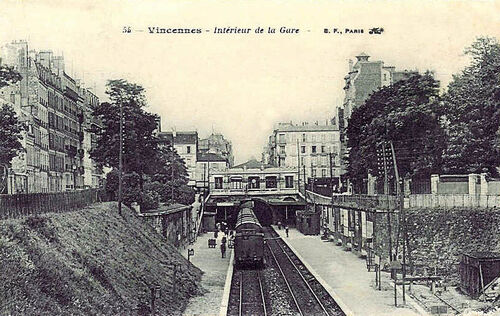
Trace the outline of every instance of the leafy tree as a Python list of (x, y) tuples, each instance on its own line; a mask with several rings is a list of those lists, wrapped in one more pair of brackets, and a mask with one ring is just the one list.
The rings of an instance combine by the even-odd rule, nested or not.
[(400, 176), (425, 176), (438, 170), (442, 163), (440, 158), (443, 150), (444, 131), (441, 126), (440, 119), (443, 114), (439, 99), (439, 84), (430, 73), (424, 74), (415, 74), (390, 86), (384, 87), (374, 92), (364, 104), (354, 110), (349, 121), (347, 132), (349, 152), (348, 161), (348, 175), (355, 185), (360, 186), (366, 178), (368, 172), (376, 174), (378, 168), (377, 163), (377, 146), (383, 141), (392, 141), (394, 145)]
[(4, 65), (0, 65), (0, 88), (13, 84), (21, 80), (22, 76), (14, 69), (8, 66)]
[[(103, 103), (93, 111), (93, 115), (102, 122), (102, 127), (94, 126), (89, 130), (97, 135), (97, 145), (91, 152), (91, 157), (101, 164), (113, 168), (112, 172), (108, 174), (106, 187), (106, 191), (112, 196), (117, 197), (118, 185), (119, 149), (119, 109), (121, 105), (124, 114), (123, 143), (123, 173), (123, 199), (125, 204), (129, 205), (133, 202), (138, 202), (144, 210), (157, 207), (159, 202), (190, 204), (190, 191), (194, 201), (194, 191), (187, 186), (188, 176), (184, 162), (174, 150), (167, 146), (163, 146), (155, 134), (157, 115), (145, 112), (146, 102), (143, 88), (138, 85), (129, 83), (124, 80), (112, 80), (107, 83), (107, 92), (111, 101)], [(172, 199), (172, 186), (174, 194)]]
[(91, 150), (90, 155), (97, 162), (108, 167), (119, 168), (119, 142), (120, 106), (123, 108), (123, 169), (124, 173), (136, 172), (139, 176), (140, 186), (142, 187), (144, 175), (150, 174), (158, 161), (155, 158), (159, 143), (154, 135), (156, 124), (157, 115), (145, 112), (146, 102), (143, 87), (130, 83), (125, 80), (109, 80), (106, 92), (109, 96), (111, 102), (105, 102), (94, 109), (93, 116), (102, 121), (102, 127), (93, 125), (90, 131), (97, 136), (97, 146)]
[(170, 203), (193, 204), (195, 194), (193, 189), (187, 185), (188, 181), (189, 181), (187, 169), (184, 161), (171, 146), (161, 146), (158, 152), (158, 160), (166, 162), (166, 163), (159, 166), (152, 178), (151, 179), (164, 187), (160, 190), (160, 197), (162, 202)]
[(11, 160), (22, 152), (24, 151), (23, 147), (21, 143), (22, 137), (21, 132), (25, 129), (24, 124), (19, 121), (15, 112), (13, 108), (9, 104), (5, 103), (0, 109), (0, 165), (10, 165)]
[(500, 123), (500, 45), (496, 39), (487, 37), (479, 38), (469, 47), (465, 49), (465, 53), (471, 57), (471, 63), (459, 74), (454, 76), (443, 99), (447, 114), (446, 126), (449, 140), (444, 156), (445, 162), (445, 171), (455, 173), (489, 172), (493, 175), (499, 175), (496, 168), (500, 163), (500, 149), (498, 139)]
[[(11, 160), (23, 151), (23, 148), (21, 143), (22, 137), (21, 133), (25, 128), (24, 124), (20, 122), (13, 108), (5, 102), (0, 109), (0, 165), (7, 166), (5, 165), (10, 165)], [(0, 68), (0, 89), (7, 86), (15, 83), (22, 79), (21, 75), (13, 69), (7, 66), (2, 65)]]

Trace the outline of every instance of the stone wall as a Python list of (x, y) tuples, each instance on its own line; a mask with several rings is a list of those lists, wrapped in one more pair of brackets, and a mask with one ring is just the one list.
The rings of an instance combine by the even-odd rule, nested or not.
[(407, 211), (408, 243), (408, 259), (410, 266), (410, 271), (421, 273), (444, 275), (451, 284), (458, 284), (459, 280), (458, 267), (461, 253), (476, 251), (500, 251), (500, 209), (493, 209), (434, 208), (430, 209), (412, 209)]
[[(377, 255), (384, 260), (389, 261), (389, 245), (392, 244), (392, 251), (393, 257), (396, 253), (396, 251), (401, 251), (401, 247), (397, 245), (398, 236), (399, 228), (399, 215), (396, 213), (373, 213), (374, 231), (374, 250)], [(392, 239), (388, 238), (392, 235)], [(401, 235), (402, 238), (402, 232)]]

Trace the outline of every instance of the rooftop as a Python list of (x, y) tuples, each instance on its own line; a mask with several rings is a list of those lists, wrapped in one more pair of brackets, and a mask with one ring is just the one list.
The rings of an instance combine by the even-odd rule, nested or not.
[(217, 162), (227, 162), (227, 158), (225, 158), (220, 155), (214, 153), (204, 152), (199, 152), (197, 155), (197, 161), (204, 162), (210, 161)]
[[(162, 132), (158, 133), (159, 138), (164, 141), (172, 142), (173, 139), (174, 144), (196, 144), (198, 140), (198, 133), (195, 131), (183, 131), (181, 132)], [(175, 133), (175, 138), (174, 136)]]
[(308, 132), (315, 131), (319, 132), (322, 131), (338, 131), (339, 129), (338, 125), (330, 125), (332, 124), (325, 125), (313, 124), (309, 124), (297, 125), (290, 124), (286, 125), (279, 125), (275, 130), (275, 131), (280, 132), (303, 132), (310, 131)]
[(274, 166), (255, 160), (257, 159), (252, 159), (244, 163), (235, 166), (231, 169), (238, 169), (236, 168), (245, 169), (262, 169), (271, 168)]
[(158, 208), (145, 211), (140, 213), (140, 215), (146, 216), (151, 215), (149, 216), (156, 215), (162, 215), (176, 213), (180, 211), (187, 209), (185, 208), (189, 208), (192, 206), (176, 203), (168, 205), (160, 205)]

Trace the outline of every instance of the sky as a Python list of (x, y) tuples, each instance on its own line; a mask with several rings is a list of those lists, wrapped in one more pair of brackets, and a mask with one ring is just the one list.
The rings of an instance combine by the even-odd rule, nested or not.
[[(241, 163), (252, 157), (259, 158), (274, 125), (279, 122), (324, 122), (332, 118), (344, 97), (344, 78), (348, 71), (348, 61), (363, 51), (371, 56), (370, 60), (380, 60), (401, 70), (432, 70), (444, 87), (469, 61), (462, 51), (479, 36), (500, 37), (500, 1), (242, 1), (169, 1), (147, 0), (138, 1), (82, 0), (0, 0), (0, 45), (19, 39), (28, 40), (31, 49), (51, 50), (56, 54), (63, 54), (66, 62), (66, 72), (82, 80), (105, 101), (105, 84), (108, 79), (123, 78), (143, 86), (148, 100), (148, 111), (162, 115), (162, 130), (197, 130), (202, 139), (214, 131), (222, 134), (232, 142), (236, 163)], [(148, 27), (175, 28), (201, 28), (202, 34), (149, 34)], [(251, 34), (213, 34), (214, 27), (252, 28)], [(380, 35), (368, 35), (368, 28), (381, 27), (385, 31)], [(345, 34), (345, 28), (366, 30), (364, 34)], [(279, 33), (281, 27), (300, 30), (298, 34)], [(324, 34), (324, 28), (338, 28), (343, 34)], [(254, 32), (259, 26), (266, 30), (261, 35)], [(123, 27), (131, 27), (132, 33), (123, 33)], [(269, 27), (277, 29), (275, 34), (266, 33)]]

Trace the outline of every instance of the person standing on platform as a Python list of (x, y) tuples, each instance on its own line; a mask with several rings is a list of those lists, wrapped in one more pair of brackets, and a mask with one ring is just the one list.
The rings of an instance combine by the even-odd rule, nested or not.
[(225, 258), (226, 246), (226, 244), (225, 243), (221, 243), (221, 252), (222, 258)]
[(289, 235), (289, 228), (287, 224), (285, 227), (286, 236), (288, 239)]

